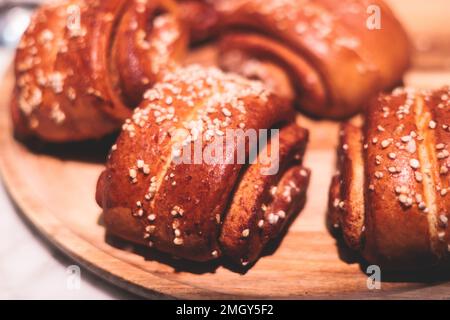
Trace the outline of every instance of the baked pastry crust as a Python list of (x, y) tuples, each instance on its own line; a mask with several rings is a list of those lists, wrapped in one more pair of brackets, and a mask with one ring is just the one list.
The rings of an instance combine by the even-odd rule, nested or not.
[(448, 87), (430, 92), (415, 92), (409, 89), (397, 89), (390, 95), (381, 95), (370, 104), (366, 112), (364, 128), (360, 128), (348, 123), (343, 125), (340, 145), (338, 151), (338, 173), (333, 179), (330, 191), (329, 226), (341, 229), (344, 238), (349, 247), (359, 251), (370, 262), (393, 268), (417, 268), (429, 266), (448, 261), (450, 248), (448, 219), (450, 209), (448, 172), (450, 167), (449, 150), (450, 138), (449, 123), (450, 91)]
[[(270, 67), (266, 70), (267, 65), (277, 64), (290, 79), (293, 95), (288, 93), (287, 97), (291, 98), (299, 110), (314, 116), (330, 118), (345, 118), (361, 110), (366, 101), (381, 91), (391, 89), (402, 82), (402, 75), (409, 65), (411, 52), (409, 41), (404, 29), (384, 1), (357, 1), (351, 0), (337, 1), (327, 0), (305, 1), (249, 0), (217, 0), (212, 3), (218, 12), (219, 30), (230, 30), (222, 40), (221, 51), (222, 56), (221, 65), (224, 69), (255, 77), (271, 85), (274, 72)], [(368, 27), (368, 6), (379, 8), (382, 19), (382, 28), (373, 30)], [(283, 92), (283, 85), (277, 86), (275, 81), (275, 92)]]
[[(361, 110), (363, 103), (380, 90), (389, 89), (401, 82), (402, 75), (409, 64), (410, 53), (409, 42), (404, 30), (383, 1), (353, 0), (336, 1), (324, 0), (307, 1), (245, 0), (131, 0), (67, 0), (38, 9), (18, 48), (15, 63), (16, 84), (11, 108), (16, 132), (23, 136), (36, 136), (42, 140), (52, 142), (76, 141), (102, 137), (116, 130), (142, 100), (142, 94), (160, 80), (165, 73), (185, 62), (185, 54), (192, 44), (208, 41), (216, 43), (220, 52), (217, 64), (225, 70), (237, 72), (246, 77), (262, 80), (268, 88), (280, 95), (303, 112), (317, 117), (344, 118)], [(366, 25), (368, 15), (366, 10), (369, 5), (376, 5), (381, 10), (382, 26), (381, 30), (369, 30)]]
[[(225, 254), (232, 259), (245, 265), (256, 260), (267, 242), (280, 234), (290, 217), (298, 212), (304, 202), (310, 172), (301, 165), (308, 135), (306, 130), (288, 122), (292, 115), (292, 109), (284, 101), (267, 91), (260, 82), (250, 81), (236, 75), (225, 74), (214, 68), (202, 68), (198, 66), (189, 66), (167, 74), (163, 80), (145, 94), (145, 100), (126, 123), (112, 151), (105, 170), (99, 179), (97, 189), (97, 201), (104, 210), (104, 220), (107, 229), (114, 234), (137, 243), (146, 244), (176, 256), (198, 261), (211, 260)], [(264, 163), (259, 157), (272, 151), (273, 136), (264, 149), (259, 151), (256, 163), (245, 166), (236, 161), (211, 163), (204, 161), (189, 164), (176, 162), (180, 145), (194, 148), (195, 142), (203, 139), (202, 151), (210, 146), (229, 129), (269, 129), (283, 123), (279, 135), (279, 151), (272, 159), (280, 164), (280, 170), (271, 175), (262, 174)], [(225, 151), (226, 159), (236, 155), (243, 148), (236, 140)], [(250, 151), (246, 145), (247, 157)]]
[(15, 61), (16, 84), (11, 108), (16, 131), (23, 136), (33, 135), (50, 142), (61, 142), (82, 140), (101, 137), (118, 129), (124, 120), (131, 115), (132, 108), (140, 103), (143, 92), (154, 84), (165, 70), (172, 68), (176, 60), (182, 56), (186, 45), (187, 35), (177, 15), (175, 4), (168, 0), (142, 1), (112, 0), (105, 1), (87, 0), (66, 0), (60, 3), (45, 5), (37, 10), (17, 49)]

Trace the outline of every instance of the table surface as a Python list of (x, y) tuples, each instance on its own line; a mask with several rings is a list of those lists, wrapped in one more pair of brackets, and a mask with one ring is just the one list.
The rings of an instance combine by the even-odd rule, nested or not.
[[(80, 278), (80, 286), (70, 285), (71, 275), (68, 271), (73, 262), (43, 240), (23, 218), (19, 210), (11, 200), (2, 182), (0, 184), (0, 299), (132, 299), (137, 297), (109, 284), (81, 268)], [(0, 80), (13, 59), (11, 51), (0, 50)]]

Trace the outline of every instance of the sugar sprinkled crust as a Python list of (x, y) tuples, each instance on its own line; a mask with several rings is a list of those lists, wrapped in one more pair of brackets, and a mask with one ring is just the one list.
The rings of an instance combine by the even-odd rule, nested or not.
[[(359, 110), (365, 100), (379, 90), (389, 88), (398, 82), (409, 61), (408, 41), (402, 27), (381, 0), (370, 2), (381, 6), (383, 19), (383, 29), (373, 33), (365, 27), (367, 2), (347, 0), (332, 3), (328, 1), (256, 0), (180, 1), (175, 5), (170, 1), (113, 0), (109, 1), (87, 0), (67, 0), (57, 4), (44, 6), (37, 11), (18, 48), (16, 60), (16, 84), (12, 111), (16, 131), (25, 136), (33, 135), (47, 141), (60, 142), (99, 138), (119, 128), (123, 121), (141, 101), (143, 92), (161, 79), (161, 75), (177, 66), (188, 49), (188, 32), (193, 42), (226, 33), (226, 37), (218, 37), (221, 56), (218, 60), (225, 69), (264, 80), (266, 85), (307, 113), (332, 118), (346, 117)], [(232, 110), (222, 109), (226, 116)]]
[[(184, 258), (203, 261), (217, 258), (224, 253), (239, 263), (248, 264), (256, 259), (267, 241), (279, 234), (291, 216), (298, 212), (304, 200), (310, 172), (302, 167), (301, 160), (307, 142), (307, 131), (293, 124), (282, 127), (280, 135), (280, 162), (283, 166), (279, 174), (265, 177), (260, 174), (260, 166), (253, 164), (238, 178), (243, 168), (241, 164), (177, 164), (173, 160), (182, 154), (173, 151), (180, 147), (193, 146), (200, 137), (206, 145), (223, 136), (227, 129), (238, 129), (242, 127), (255, 129), (270, 128), (275, 124), (290, 119), (292, 110), (281, 100), (265, 89), (261, 82), (248, 80), (234, 74), (226, 74), (215, 68), (207, 68), (194, 65), (177, 69), (165, 76), (163, 80), (145, 93), (143, 103), (135, 109), (133, 115), (126, 123), (108, 162), (106, 171), (100, 177), (97, 190), (97, 200), (105, 211), (105, 224), (110, 231), (135, 242), (151, 244), (155, 248)], [(271, 215), (276, 215), (280, 222), (275, 226)], [(256, 205), (262, 210), (255, 212), (250, 209)], [(142, 171), (147, 163), (149, 171), (147, 175)], [(272, 196), (269, 191), (278, 189)], [(228, 201), (235, 199), (229, 208)]]
[[(448, 170), (450, 163), (449, 156), (450, 132), (447, 127), (450, 120), (448, 96), (450, 89), (446, 87), (433, 91), (417, 91), (406, 88), (395, 89), (390, 95), (381, 95), (371, 103), (366, 113), (364, 130), (348, 124), (344, 125), (344, 137), (349, 138), (349, 130), (355, 130), (364, 136), (362, 141), (345, 152), (356, 157), (362, 155), (363, 163), (356, 162), (341, 161), (338, 173), (334, 179), (330, 191), (330, 209), (329, 219), (338, 228), (348, 223), (348, 211), (358, 207), (358, 216), (364, 222), (365, 231), (358, 234), (356, 238), (359, 246), (355, 246), (347, 239), (350, 231), (342, 229), (344, 237), (349, 245), (362, 252), (369, 261), (397, 268), (409, 268), (428, 266), (448, 259), (449, 232), (447, 223), (450, 213)], [(350, 172), (358, 168), (364, 168), (364, 181), (358, 182), (357, 188), (366, 188), (364, 194), (359, 196), (358, 201), (363, 203), (363, 208), (359, 205), (344, 192), (353, 181)], [(375, 138), (381, 140), (392, 139), (391, 143), (383, 145), (368, 143)], [(331, 202), (338, 203), (343, 202), (344, 206), (332, 206)], [(381, 132), (376, 128), (380, 125), (387, 130)], [(361, 149), (360, 145), (368, 146)]]
[[(13, 118), (17, 131), (25, 136), (34, 135), (44, 140), (55, 142), (73, 141), (101, 137), (117, 129), (123, 120), (131, 114), (131, 108), (141, 101), (142, 93), (159, 79), (160, 73), (174, 65), (175, 58), (179, 53), (180, 44), (184, 44), (185, 31), (181, 30), (180, 23), (170, 8), (161, 1), (156, 7), (149, 2), (116, 0), (107, 1), (87, 0), (67, 0), (57, 4), (44, 5), (36, 11), (18, 46), (15, 62), (16, 83), (13, 104)], [(144, 18), (152, 17), (157, 9), (164, 9), (165, 13), (154, 18), (150, 31), (147, 24), (143, 22)], [(135, 37), (134, 42), (129, 39), (131, 32)]]
[[(390, 89), (401, 81), (401, 77), (409, 63), (410, 47), (405, 31), (383, 1), (358, 1), (348, 0), (331, 2), (322, 0), (312, 1), (270, 0), (219, 0), (211, 3), (218, 12), (222, 28), (245, 26), (253, 32), (248, 32), (244, 30), (230, 33), (221, 40), (221, 63), (223, 68), (261, 79), (269, 86), (275, 87), (276, 91), (294, 100), (300, 110), (319, 116), (334, 118), (344, 118), (360, 110), (365, 101), (381, 90)], [(384, 21), (382, 30), (370, 31), (366, 25), (367, 15), (366, 10), (369, 4), (378, 6), (381, 10)], [(285, 90), (290, 86), (294, 90)]]

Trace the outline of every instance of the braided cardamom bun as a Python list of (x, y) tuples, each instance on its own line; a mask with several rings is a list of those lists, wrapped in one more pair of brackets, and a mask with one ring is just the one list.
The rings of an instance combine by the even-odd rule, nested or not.
[(406, 89), (395, 89), (392, 94), (381, 95), (369, 105), (365, 115), (365, 124), (363, 128), (348, 123), (343, 125), (338, 153), (338, 173), (333, 179), (330, 191), (329, 225), (342, 231), (343, 238), (349, 247), (360, 252), (370, 262), (393, 268), (421, 268), (447, 262), (450, 255), (450, 232), (449, 228), (450, 208), (450, 185), (449, 181), (450, 157), (450, 89), (446, 87), (432, 92), (416, 92)]
[(143, 92), (159, 80), (164, 71), (173, 67), (174, 63), (183, 53), (186, 41), (186, 35), (177, 16), (175, 4), (168, 0), (137, 1), (119, 0), (67, 0), (53, 5), (45, 5), (37, 10), (18, 47), (15, 62), (16, 83), (12, 108), (13, 120), (17, 131), (24, 135), (34, 135), (44, 140), (55, 142), (73, 141), (101, 137), (117, 129), (127, 117), (131, 116), (132, 108), (141, 102)]
[[(288, 104), (265, 89), (261, 82), (247, 80), (234, 74), (225, 74), (214, 68), (204, 68), (194, 65), (184, 68), (180, 68), (168, 74), (144, 95), (145, 99), (130, 119), (125, 122), (122, 132), (112, 150), (105, 170), (100, 177), (97, 186), (97, 202), (104, 210), (104, 219), (106, 227), (110, 232), (135, 243), (145, 244), (172, 255), (196, 261), (206, 261), (225, 255), (237, 262), (245, 265), (256, 260), (267, 242), (281, 233), (291, 217), (298, 212), (305, 202), (305, 195), (309, 179), (309, 171), (301, 165), (308, 137), (308, 131), (287, 121), (292, 118), (292, 111)], [(226, 161), (208, 162), (203, 159), (196, 162), (194, 152), (188, 157), (193, 163), (178, 162), (182, 147), (194, 150), (195, 143), (201, 138), (203, 154), (231, 129), (248, 130), (270, 129), (281, 126), (278, 136), (273, 134), (266, 145), (256, 156), (257, 161), (248, 165), (236, 161), (238, 152), (244, 152), (248, 156), (252, 149), (233, 140), (223, 151)], [(266, 164), (263, 155), (269, 155), (273, 162), (279, 164), (279, 171), (263, 174)]]
[[(271, 88), (294, 101), (298, 109), (315, 116), (333, 118), (343, 118), (360, 111), (366, 100), (382, 90), (390, 89), (401, 83), (403, 74), (409, 64), (410, 54), (410, 45), (404, 30), (384, 1), (360, 0), (346, 0), (342, 1), (326, 0), (217, 0), (210, 3), (217, 9), (219, 29), (226, 33), (221, 42), (221, 65), (225, 70), (229, 70), (262, 80)], [(380, 9), (381, 29), (370, 30), (367, 25), (370, 15), (367, 10), (370, 6), (376, 6)]]

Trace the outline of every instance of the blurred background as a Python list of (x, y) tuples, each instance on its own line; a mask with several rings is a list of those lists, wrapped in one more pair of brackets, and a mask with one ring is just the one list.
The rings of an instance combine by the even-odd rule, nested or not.
[(21, 35), (28, 25), (32, 11), (43, 1), (35, 0), (0, 0), (0, 75), (3, 75), (10, 63), (12, 58), (12, 54), (15, 47), (20, 39)]
[[(73, 270), (72, 262), (43, 240), (23, 221), (5, 190), (4, 185), (0, 182), (0, 299), (81, 299), (136, 298), (131, 295), (111, 286), (82, 269), (80, 286), (70, 289), (67, 282)], [(450, 83), (450, 0), (384, 0), (389, 4), (408, 31), (416, 49), (413, 60), (413, 68), (406, 76), (406, 83), (425, 88), (434, 87)], [(45, 0), (0, 0), (0, 80), (8, 70), (14, 55), (14, 51), (22, 33), (28, 25), (32, 11)]]

